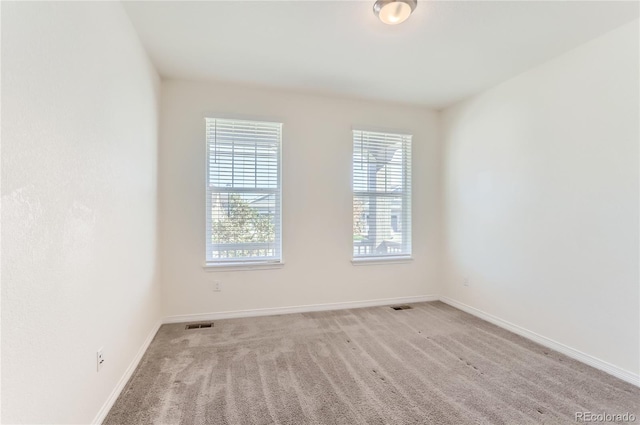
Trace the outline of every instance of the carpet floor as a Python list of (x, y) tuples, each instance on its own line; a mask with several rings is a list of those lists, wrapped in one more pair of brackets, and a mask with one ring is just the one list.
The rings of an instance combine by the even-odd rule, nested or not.
[(575, 412), (619, 414), (632, 413), (640, 423), (640, 388), (627, 383), (440, 302), (412, 304), (413, 309), (396, 311), (388, 307), (378, 307), (216, 321), (213, 328), (186, 330), (184, 324), (163, 325), (139, 365), (105, 420), (104, 424), (349, 424), (576, 424)]

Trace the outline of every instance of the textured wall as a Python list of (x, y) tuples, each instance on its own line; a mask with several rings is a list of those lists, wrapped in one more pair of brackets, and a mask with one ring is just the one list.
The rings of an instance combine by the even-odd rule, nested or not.
[[(88, 423), (94, 418), (160, 316), (156, 243), (157, 119), (159, 82), (120, 3), (105, 2), (49, 3), (6, 3), (2, 5), (2, 383), (2, 423)], [(103, 346), (106, 359), (102, 372), (96, 373), (96, 350)]]

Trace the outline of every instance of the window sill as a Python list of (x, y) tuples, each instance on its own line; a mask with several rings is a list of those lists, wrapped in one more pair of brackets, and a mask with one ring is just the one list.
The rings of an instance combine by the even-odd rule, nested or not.
[(413, 261), (413, 257), (409, 256), (404, 257), (382, 257), (360, 258), (355, 258), (351, 261), (354, 266), (372, 265), (395, 264), (409, 263)]
[(244, 263), (204, 263), (203, 267), (204, 271), (209, 272), (219, 272), (242, 271), (262, 270), (275, 269), (279, 269), (284, 266), (284, 262), (248, 262)]

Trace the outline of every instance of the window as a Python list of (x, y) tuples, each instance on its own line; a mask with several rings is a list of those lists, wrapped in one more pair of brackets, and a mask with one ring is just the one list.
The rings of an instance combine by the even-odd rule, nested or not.
[(280, 157), (282, 124), (278, 123), (206, 118), (207, 169), (206, 202), (206, 264), (211, 265), (223, 265), (243, 263), (277, 263), (281, 261), (281, 196)]
[(354, 260), (362, 259), (411, 257), (411, 135), (353, 130), (353, 254)]

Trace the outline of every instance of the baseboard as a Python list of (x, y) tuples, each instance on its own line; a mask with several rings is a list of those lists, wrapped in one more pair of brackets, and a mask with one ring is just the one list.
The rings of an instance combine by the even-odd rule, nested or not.
[(369, 300), (365, 301), (344, 302), (273, 308), (231, 311), (211, 313), (180, 315), (166, 317), (163, 321), (164, 324), (203, 321), (210, 321), (234, 318), (265, 316), (311, 312), (359, 308), (389, 305), (436, 301), (440, 298), (436, 295), (425, 295), (423, 296), (417, 296), (393, 298)]
[(447, 297), (440, 296), (440, 301), (458, 309), (466, 312), (493, 324), (526, 338), (565, 355), (609, 374), (622, 380), (640, 387), (640, 375), (633, 373), (575, 349), (504, 320), (483, 311)]
[(101, 424), (104, 420), (127, 383), (131, 377), (159, 329), (163, 321), (158, 321), (153, 327), (151, 331), (138, 351), (136, 355), (126, 370), (102, 407), (92, 422), (92, 424)]

